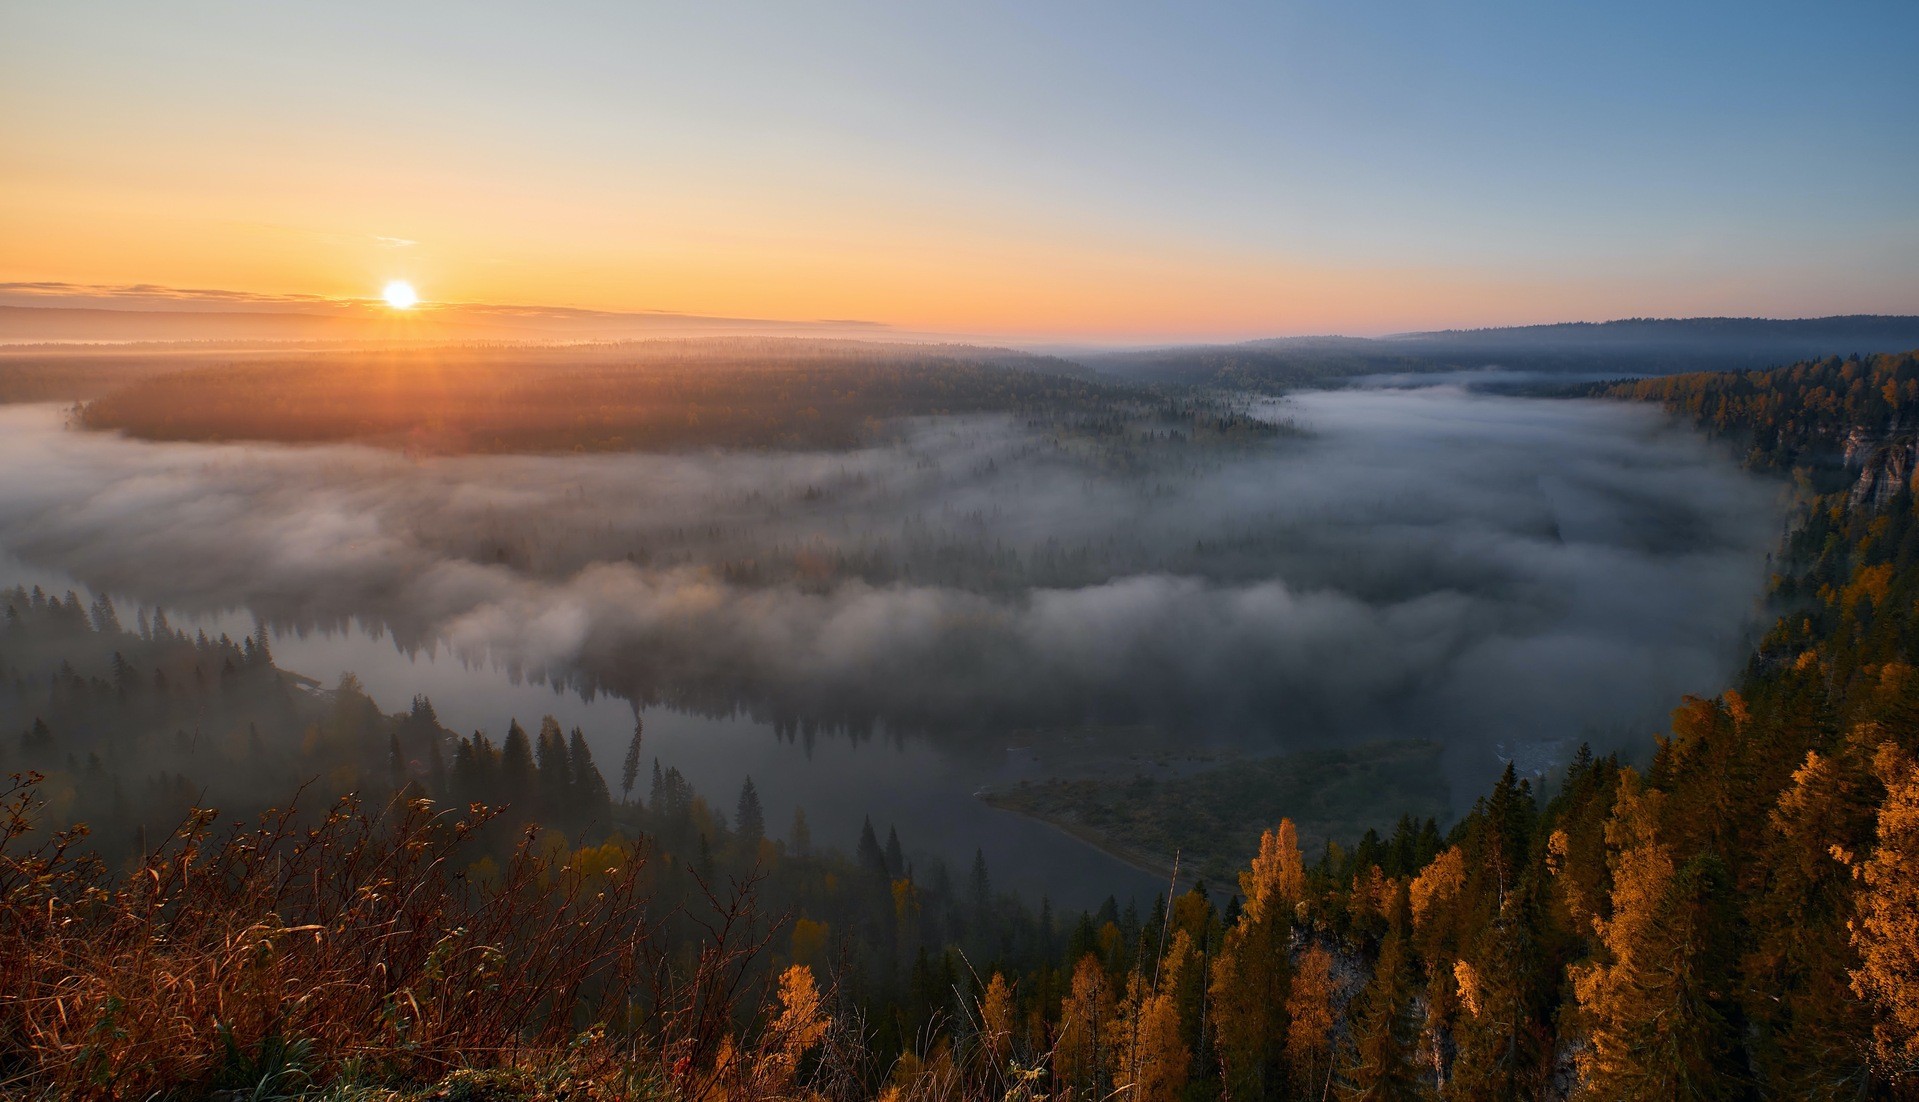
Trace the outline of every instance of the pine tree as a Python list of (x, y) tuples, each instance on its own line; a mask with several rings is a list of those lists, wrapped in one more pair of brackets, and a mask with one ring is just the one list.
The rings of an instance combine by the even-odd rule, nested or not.
[(765, 835), (765, 826), (763, 810), (753, 781), (750, 776), (745, 779), (740, 792), (736, 812), (736, 828), (751, 854)]
[(1728, 988), (1724, 945), (1716, 943), (1732, 926), (1728, 916), (1714, 914), (1714, 904), (1724, 898), (1724, 871), (1710, 855), (1679, 864), (1658, 834), (1665, 793), (1643, 786), (1633, 770), (1625, 768), (1607, 838), (1613, 875), (1612, 916), (1596, 924), (1603, 953), (1593, 964), (1572, 969), (1575, 996), (1589, 1032), (1589, 1046), (1577, 1057), (1582, 1097), (1633, 1102), (1658, 1099), (1722, 1097), (1734, 1092), (1732, 1077), (1725, 1074), (1733, 1044), (1721, 1000)]
[(634, 728), (622, 768), (621, 783), (623, 801), (630, 804), (632, 800), (632, 793), (636, 783), (642, 758), (643, 728), (643, 720), (636, 712)]
[(122, 629), (112, 602), (105, 594), (96, 597), (90, 612), (90, 617), (93, 630), (98, 633), (107, 634), (120, 634)]
[(1447, 1086), (1449, 1097), (1497, 1099), (1533, 1098), (1542, 1094), (1550, 1073), (1550, 1042), (1540, 1006), (1554, 994), (1555, 979), (1546, 975), (1539, 937), (1539, 907), (1534, 888), (1529, 884), (1509, 894), (1505, 905), (1476, 938), (1470, 963), (1464, 959), (1455, 963), (1454, 976), (1463, 1012), (1454, 1035), (1458, 1050)]
[(269, 643), (269, 634), (265, 624), (257, 625), (255, 640), (255, 658), (259, 666), (263, 668), (270, 668), (274, 665)]
[(593, 760), (583, 732), (578, 726), (571, 731), (568, 749), (568, 771), (573, 783), (574, 797), (580, 810), (586, 818), (597, 818), (606, 814), (611, 808), (610, 794), (604, 779)]
[(905, 864), (902, 847), (898, 835), (896, 827), (889, 827), (889, 833), (885, 849), (885, 861), (889, 876), (896, 878), (903, 876), (905, 872)]
[(553, 818), (568, 816), (575, 810), (570, 799), (573, 789), (573, 784), (565, 737), (556, 718), (547, 715), (542, 722), (536, 745), (536, 770), (538, 781), (539, 805), (543, 816)]
[(436, 713), (430, 701), (423, 695), (415, 695), (408, 714), (401, 724), (401, 741), (403, 747), (426, 756), (430, 780), (437, 795), (444, 792), (446, 781), (444, 760), (440, 749), (441, 727)]
[(532, 744), (526, 732), (517, 721), (512, 721), (501, 749), (500, 786), (502, 798), (522, 808), (527, 807), (539, 794), (538, 775), (533, 756)]
[(987, 863), (983, 853), (983, 848), (977, 848), (968, 879), (968, 899), (976, 918), (982, 919), (990, 913), (992, 895), (991, 886)]
[(1919, 766), (1890, 743), (1875, 757), (1875, 768), (1887, 791), (1877, 817), (1877, 847), (1860, 869), (1864, 890), (1859, 901), (1860, 920), (1854, 925), (1853, 940), (1862, 962), (1852, 975), (1854, 990), (1871, 1004), (1879, 1017), (1873, 1032), (1875, 1056), (1887, 1077), (1919, 1075)]
[(460, 739), (455, 747), (449, 779), (449, 797), (457, 805), (466, 805), (484, 801), (484, 789), (479, 777), (479, 771), (475, 759), (474, 743), (467, 739)]
[(810, 829), (803, 807), (796, 807), (790, 833), (791, 851), (794, 856), (804, 858), (812, 857), (812, 843)]
[(1354, 1026), (1354, 1046), (1342, 1074), (1338, 1095), (1346, 1102), (1393, 1102), (1428, 1097), (1432, 1093), (1420, 1069), (1419, 1037), (1420, 1023), (1416, 1008), (1418, 971), (1411, 952), (1408, 897), (1403, 881), (1388, 909), (1388, 928), (1375, 964), (1373, 977), (1358, 1001)]
[(1263, 832), (1259, 852), (1239, 883), (1247, 901), (1227, 932), (1209, 982), (1216, 1046), (1226, 1091), (1234, 1098), (1269, 1097), (1284, 1084), (1282, 1043), (1286, 1033), (1285, 1007), (1289, 974), (1288, 950), (1296, 909), (1305, 891), (1304, 864), (1291, 820), (1283, 820), (1278, 829)]
[(877, 881), (883, 884), (889, 882), (891, 878), (885, 855), (881, 847), (869, 817), (864, 819), (856, 853), (858, 865)]
[(1763, 875), (1744, 907), (1751, 934), (1741, 964), (1740, 1001), (1752, 1034), (1748, 1047), (1762, 1081), (1779, 1097), (1837, 1100), (1856, 1097), (1871, 1074), (1871, 1055), (1857, 1040), (1872, 1034), (1871, 1007), (1848, 985), (1848, 970), (1860, 960), (1853, 941), (1860, 895), (1852, 866), (1834, 855), (1854, 855), (1871, 848), (1876, 810), (1871, 752), (1882, 733), (1877, 723), (1859, 724), (1845, 746), (1830, 756), (1810, 751), (1767, 817), (1769, 838), (1757, 864)]

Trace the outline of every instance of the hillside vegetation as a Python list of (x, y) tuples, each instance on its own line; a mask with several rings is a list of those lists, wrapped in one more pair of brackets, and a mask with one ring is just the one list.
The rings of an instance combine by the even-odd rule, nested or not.
[[(332, 1097), (886, 1098), (1595, 1099), (1919, 1097), (1919, 515), (1910, 480), (1862, 499), (1853, 488), (1907, 438), (1915, 358), (1906, 354), (1623, 385), (1612, 396), (1658, 400), (1799, 475), (1803, 504), (1775, 580), (1779, 617), (1734, 690), (1678, 705), (1642, 768), (1585, 752), (1542, 785), (1510, 770), (1443, 836), (1412, 825), (1371, 845), (1304, 852), (1290, 820), (1266, 830), (1236, 885), (1203, 885), (1141, 911), (1116, 905), (1060, 922), (994, 893), (982, 863), (964, 877), (907, 868), (868, 830), (850, 860), (768, 842), (749, 789), (730, 827), (667, 776), (641, 801), (623, 776), (603, 807), (625, 834), (594, 846), (544, 841), (538, 815), (597, 803), (603, 787), (558, 735), (454, 738), (426, 716), (367, 718), (353, 745), (393, 747), (392, 779), (344, 778), (403, 798), (387, 818), (360, 826), (354, 809), (211, 840), (193, 812), (172, 842), (95, 864), (78, 838), (42, 831), (50, 781), (17, 781), (0, 869), (0, 1072), (14, 1089), (75, 1097), (193, 1096), (238, 1085), (260, 1097), (332, 1090)], [(101, 611), (16, 593), (7, 631), (119, 632)], [(167, 692), (184, 691), (189, 645), (200, 669), (246, 668), (248, 648), (171, 638)], [(494, 793), (522, 802), (530, 834), (490, 838), (483, 808), (440, 819), (439, 804)], [(87, 693), (103, 720), (118, 697), (117, 676), (75, 669), (46, 682), (48, 706)], [(766, 923), (701, 890), (726, 878), (779, 895)], [(408, 723), (448, 755), (442, 783), (396, 728)], [(28, 726), (35, 759), (61, 764), (65, 732)], [(274, 709), (266, 656), (254, 653), (251, 697)], [(73, 755), (111, 739), (115, 725), (94, 720)], [(125, 650), (131, 687), (158, 680)], [(678, 896), (649, 877), (683, 867)]]
[(1116, 377), (1203, 386), (1277, 392), (1365, 375), (1489, 369), (1603, 377), (1625, 373), (1646, 375), (1762, 368), (1834, 351), (1865, 353), (1903, 350), (1919, 344), (1919, 317), (1862, 315), (1803, 319), (1729, 318), (1646, 318), (1400, 334), (1383, 338), (1303, 337), (1257, 340), (1237, 344), (1122, 351), (1082, 356), (1080, 360)]
[(667, 451), (704, 448), (843, 449), (887, 439), (900, 418), (997, 413), (1079, 433), (1118, 433), (1139, 422), (1194, 433), (1272, 434), (1273, 428), (1218, 404), (1169, 399), (1114, 382), (1096, 382), (1072, 364), (999, 349), (808, 340), (734, 338), (654, 341), (598, 346), (445, 347), (239, 359), (163, 374), (145, 374), (88, 402), (81, 424), (150, 440), (318, 442), (358, 441), (430, 454)]

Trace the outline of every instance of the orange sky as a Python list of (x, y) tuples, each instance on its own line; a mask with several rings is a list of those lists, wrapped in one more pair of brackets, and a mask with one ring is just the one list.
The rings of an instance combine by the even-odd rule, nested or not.
[[(1203, 24), (1128, 5), (1106, 22), (1077, 22), (1060, 12), (904, 11), (836, 3), (815, 11), (569, 13), (346, 3), (312, 11), (190, 0), (179, 6), (58, 4), (10, 11), (0, 66), (0, 281), (136, 284), (366, 299), (390, 279), (408, 279), (430, 300), (805, 320), (854, 318), (918, 332), (1108, 340), (1354, 333), (1653, 315), (1904, 312), (1917, 308), (1919, 211), (1900, 172), (1770, 172), (1763, 166), (1908, 158), (1910, 103), (1886, 96), (1871, 65), (1782, 103), (1746, 52), (1698, 58), (1724, 28), (1659, 45), (1627, 26), (1492, 27), (1538, 41), (1503, 44), (1486, 29), (1407, 17), (1375, 24), (1286, 5), (1237, 8)], [(1740, 128), (1720, 103), (1751, 102), (1751, 132)]]
[[(1055, 227), (829, 201), (728, 205), (703, 195), (659, 196), (648, 205), (659, 214), (628, 213), (607, 197), (557, 196), (434, 178), (402, 179), (397, 166), (339, 166), (339, 179), (312, 178), (298, 164), (213, 186), (98, 183), (77, 190), (56, 179), (10, 176), (0, 183), (0, 210), (33, 215), (0, 214), (6, 246), (0, 279), (161, 285), (350, 298), (373, 298), (388, 279), (409, 279), (427, 300), (670, 312), (789, 320), (862, 319), (914, 331), (1038, 338), (1147, 339), (1379, 331), (1632, 315), (1646, 288), (1560, 275), (1522, 283), (1488, 273), (1301, 262), (1138, 236), (1126, 241)], [(351, 178), (376, 171), (386, 180), (377, 197), (355, 190)], [(1729, 309), (1741, 300), (1735, 284), (1722, 299)]]
[[(1553, 287), (1517, 295), (1496, 280), (1447, 271), (1311, 265), (1164, 240), (1144, 231), (1122, 239), (1071, 225), (1022, 224), (1012, 211), (980, 216), (867, 197), (656, 194), (642, 200), (551, 182), (460, 177), (423, 164), (328, 156), (237, 165), (209, 150), (198, 171), (135, 172), (159, 151), (124, 145), (111, 151), (78, 188), (70, 174), (30, 171), (0, 179), (0, 210), (34, 213), (29, 220), (0, 214), (8, 242), (0, 280), (130, 283), (366, 299), (390, 279), (409, 279), (428, 300), (663, 311), (794, 320), (856, 318), (922, 331), (1075, 336), (1365, 331), (1381, 327), (1383, 300), (1399, 319), (1443, 322), (1556, 318), (1590, 297), (1587, 288)], [(356, 184), (373, 175), (382, 185), (371, 194)]]

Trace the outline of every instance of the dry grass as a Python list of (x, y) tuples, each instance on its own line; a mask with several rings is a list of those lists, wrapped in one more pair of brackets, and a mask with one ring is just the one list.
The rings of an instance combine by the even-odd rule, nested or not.
[[(346, 1073), (388, 1082), (433, 1082), (462, 1067), (511, 1067), (554, 1060), (619, 1065), (626, 1080), (641, 1066), (703, 1067), (731, 1029), (752, 948), (735, 946), (752, 904), (734, 900), (690, 969), (678, 974), (653, 945), (638, 851), (623, 867), (586, 873), (543, 855), (531, 830), (485, 885), (465, 873), (473, 833), (491, 814), (478, 806), (456, 816), (415, 800), (375, 817), (346, 798), (315, 819), (290, 810), (267, 814), (256, 825), (217, 831), (213, 812), (196, 812), (132, 870), (115, 874), (83, 853), (84, 828), (48, 835), (34, 823), (36, 778), (29, 774), (0, 787), (0, 1091), (78, 1098), (121, 1098), (241, 1085), (256, 1076), (321, 1081)], [(667, 1063), (639, 1059), (643, 1047), (671, 1049)]]
[(886, 1098), (899, 1102), (1038, 1098), (1042, 1073), (1015, 1067), (1003, 1041), (982, 1043), (981, 1022), (958, 1023), (962, 1046), (934, 1036), (890, 1069), (873, 1067), (865, 1029), (803, 965), (771, 971), (766, 948), (783, 924), (756, 911), (756, 876), (715, 891), (700, 881), (698, 910), (652, 915), (641, 847), (617, 867), (574, 868), (529, 828), (506, 861), (476, 860), (488, 808), (445, 813), (422, 799), (370, 814), (350, 797), (313, 816), (289, 808), (219, 830), (213, 811), (196, 812), (132, 868), (111, 871), (85, 852), (85, 827), (51, 833), (36, 821), (38, 776), (27, 774), (0, 785), (0, 1096), (67, 1099), (316, 1098), (341, 1101), (660, 1099), (701, 1102)]

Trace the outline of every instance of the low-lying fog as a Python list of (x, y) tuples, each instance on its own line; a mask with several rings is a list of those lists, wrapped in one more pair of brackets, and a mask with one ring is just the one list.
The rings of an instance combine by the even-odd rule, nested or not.
[(1477, 394), (1446, 386), (1306, 393), (1271, 407), (1309, 432), (1232, 449), (1154, 448), (1048, 437), (996, 418), (925, 423), (902, 444), (846, 453), (413, 459), (372, 448), (149, 444), (67, 430), (55, 407), (0, 408), (0, 550), (129, 600), (191, 612), (237, 607), (280, 627), (381, 623), (396, 636), (660, 703), (721, 715), (738, 702), (761, 714), (989, 739), (1015, 728), (1149, 721), (1172, 733), (1279, 748), (1376, 735), (1440, 737), (1455, 747), (1454, 772), (1469, 781), (1496, 768), (1495, 748), (1573, 739), (1636, 746), (1683, 692), (1716, 692), (1738, 663), (1781, 521), (1779, 488), (1740, 471), (1722, 451), (1648, 407)]

